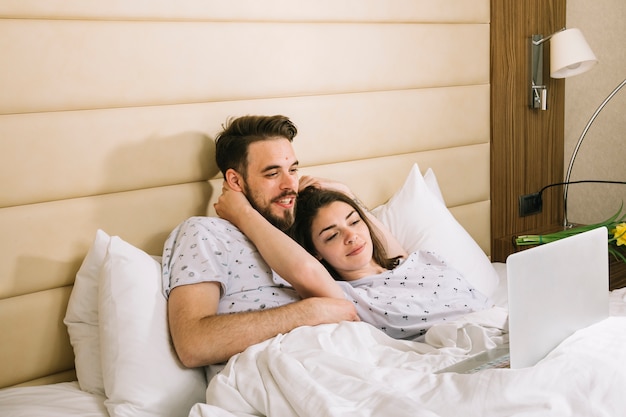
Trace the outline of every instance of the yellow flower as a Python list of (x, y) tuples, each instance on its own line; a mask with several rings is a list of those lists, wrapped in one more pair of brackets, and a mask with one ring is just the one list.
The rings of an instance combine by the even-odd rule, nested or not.
[(622, 245), (626, 245), (626, 223), (617, 224), (615, 229), (611, 230), (611, 232), (616, 240), (616, 244), (619, 246)]

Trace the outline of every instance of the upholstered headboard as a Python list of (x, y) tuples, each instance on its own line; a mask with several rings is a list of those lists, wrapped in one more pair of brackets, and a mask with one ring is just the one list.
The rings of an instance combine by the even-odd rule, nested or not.
[(204, 214), (221, 190), (221, 180), (213, 159), (213, 137), (228, 117), (249, 114), (287, 114), (300, 129), (294, 143), (303, 172), (347, 182), (369, 207), (383, 203), (399, 188), (414, 162), (435, 171), (448, 207), (486, 252), (490, 252), (489, 151), (489, 0), (417, 0), (379, 1), (201, 0), (138, 2), (103, 2), (79, 0), (56, 2), (20, 0), (0, 2), (0, 141), (0, 233), (0, 387), (23, 383), (34, 384), (75, 379), (72, 349), (63, 320), (74, 277), (98, 227), (157, 256), (166, 236), (185, 217)]

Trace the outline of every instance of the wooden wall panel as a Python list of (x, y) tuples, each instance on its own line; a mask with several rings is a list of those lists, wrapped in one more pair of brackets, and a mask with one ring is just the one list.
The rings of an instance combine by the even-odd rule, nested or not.
[[(519, 218), (518, 209), (518, 196), (537, 192), (546, 185), (561, 182), (563, 178), (564, 104), (564, 81), (543, 77), (548, 89), (548, 111), (530, 109), (528, 105), (529, 63), (529, 39), (534, 34), (550, 34), (565, 26), (566, 0), (535, 0), (501, 1), (493, 0), (491, 4), (491, 118), (492, 156), (491, 160), (492, 240), (492, 261), (504, 261), (513, 249), (510, 237), (528, 230), (546, 228), (560, 223), (562, 204), (559, 187), (550, 188), (543, 193), (543, 213)], [(544, 59), (544, 74), (548, 73), (549, 59)], [(544, 52), (548, 56), (549, 44)]]

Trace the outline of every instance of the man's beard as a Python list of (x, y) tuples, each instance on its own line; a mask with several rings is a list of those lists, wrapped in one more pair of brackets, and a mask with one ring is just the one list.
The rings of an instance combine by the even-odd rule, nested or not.
[(297, 197), (296, 193), (292, 191), (286, 191), (276, 198), (272, 199), (269, 206), (263, 207), (257, 203), (247, 188), (248, 187), (244, 187), (243, 192), (251, 205), (254, 208), (274, 226), (280, 230), (285, 232), (293, 225), (295, 218), (294, 214), (295, 212), (295, 204), (294, 209), (290, 210), (287, 209), (283, 210), (283, 217), (276, 216), (271, 210), (271, 204), (275, 201), (287, 197)]

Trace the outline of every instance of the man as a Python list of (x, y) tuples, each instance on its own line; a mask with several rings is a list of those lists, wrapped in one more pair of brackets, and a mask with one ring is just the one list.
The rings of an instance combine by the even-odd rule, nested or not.
[[(165, 293), (169, 296), (168, 307), (169, 325), (174, 346), (181, 361), (186, 367), (196, 367), (222, 363), (252, 345), (300, 326), (358, 320), (354, 305), (347, 300), (328, 298), (308, 298), (302, 301), (288, 284), (268, 267), (252, 243), (235, 227), (224, 219), (205, 217), (193, 217), (183, 222), (171, 233), (165, 244), (163, 258), (163, 276)], [(295, 200), (299, 186), (298, 163), (291, 143), (298, 131), (289, 119), (283, 116), (246, 116), (231, 121), (216, 138), (216, 159), (226, 184), (234, 190), (243, 192), (254, 207), (274, 225), (284, 231), (293, 223)]]

